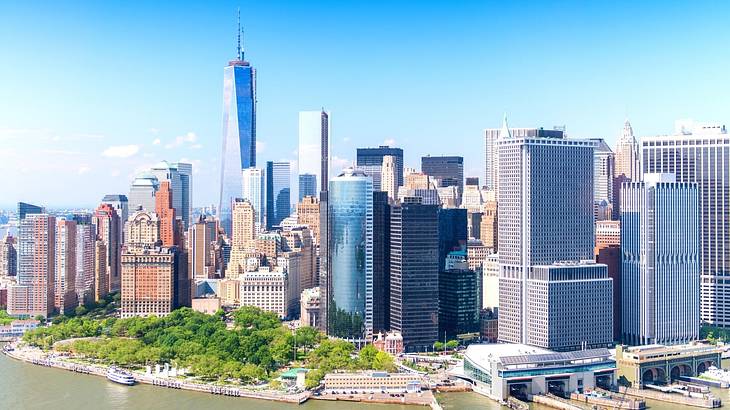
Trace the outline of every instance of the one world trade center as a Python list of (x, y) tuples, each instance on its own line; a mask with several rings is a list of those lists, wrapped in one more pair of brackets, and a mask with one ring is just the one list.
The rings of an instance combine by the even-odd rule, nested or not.
[(231, 211), (233, 199), (242, 197), (242, 170), (256, 165), (256, 117), (255, 70), (244, 58), (244, 53), (241, 43), (240, 16), (239, 14), (237, 58), (230, 62), (224, 69), (223, 100), (223, 136), (220, 193), (218, 216), (226, 233), (231, 236)]

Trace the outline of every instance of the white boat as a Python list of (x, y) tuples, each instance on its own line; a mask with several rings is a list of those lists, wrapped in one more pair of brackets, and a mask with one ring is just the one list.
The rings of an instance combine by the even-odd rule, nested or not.
[(710, 366), (706, 372), (702, 373), (701, 377), (702, 376), (712, 380), (716, 380), (725, 382), (730, 383), (730, 371), (712, 366)]
[(135, 379), (131, 373), (115, 366), (110, 366), (107, 372), (107, 379), (116, 383), (127, 385), (135, 385)]

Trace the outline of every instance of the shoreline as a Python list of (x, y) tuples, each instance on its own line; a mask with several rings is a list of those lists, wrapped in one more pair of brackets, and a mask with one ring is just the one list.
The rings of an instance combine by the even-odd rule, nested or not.
[[(391, 404), (417, 406), (423, 407), (440, 408), (432, 391), (427, 391), (431, 396), (431, 403), (427, 404), (420, 400), (416, 402), (411, 402), (379, 397), (371, 399), (365, 394), (352, 397), (314, 396), (310, 390), (297, 394), (279, 394), (272, 392), (257, 392), (238, 387), (196, 383), (169, 378), (156, 377), (127, 369), (132, 374), (136, 382), (158, 387), (186, 390), (195, 392), (277, 402), (300, 405), (311, 399), (316, 400), (381, 404)], [(3, 354), (12, 359), (28, 364), (53, 368), (66, 371), (106, 378), (107, 368), (100, 365), (73, 363), (54, 356), (37, 348), (25, 347), (18, 347), (17, 341), (5, 344), (1, 350)], [(5, 350), (9, 346), (14, 350)]]

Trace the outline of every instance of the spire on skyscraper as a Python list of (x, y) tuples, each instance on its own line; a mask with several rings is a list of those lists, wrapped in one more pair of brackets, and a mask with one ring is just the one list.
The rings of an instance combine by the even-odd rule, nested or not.
[(243, 31), (241, 27), (240, 16), (240, 8), (238, 8), (237, 19), (237, 58), (240, 62), (244, 60), (244, 49), (242, 45), (243, 37)]
[(507, 121), (507, 116), (506, 111), (504, 114), (502, 127), (500, 131), (500, 138), (511, 138), (511, 133), (510, 133)]
[(630, 141), (634, 140), (634, 135), (633, 130), (629, 121), (628, 118), (625, 120), (624, 127), (622, 133), (622, 138), (621, 136), (622, 141)]

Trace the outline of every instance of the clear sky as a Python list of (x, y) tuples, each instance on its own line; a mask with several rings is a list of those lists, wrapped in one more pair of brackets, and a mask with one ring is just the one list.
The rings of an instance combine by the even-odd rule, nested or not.
[(627, 116), (638, 136), (671, 132), (676, 118), (726, 122), (730, 110), (729, 2), (585, 2), (397, 2), (211, 2), (4, 2), (0, 4), (0, 207), (23, 200), (50, 206), (95, 206), (106, 193), (127, 193), (133, 175), (162, 159), (194, 162), (194, 206), (217, 203), (220, 166), (223, 67), (235, 56), (235, 12), (240, 5), (245, 34), (246, 57), (258, 71), (258, 160), (296, 160), (298, 111), (324, 108), (331, 111), (333, 166), (351, 163), (357, 147), (376, 146), (387, 140), (404, 149), (406, 165), (419, 168), (421, 154), (465, 156), (465, 174), (483, 176), (484, 162), (482, 128), (499, 127), (504, 112), (515, 127), (566, 125), (570, 137), (606, 137), (612, 146)]

